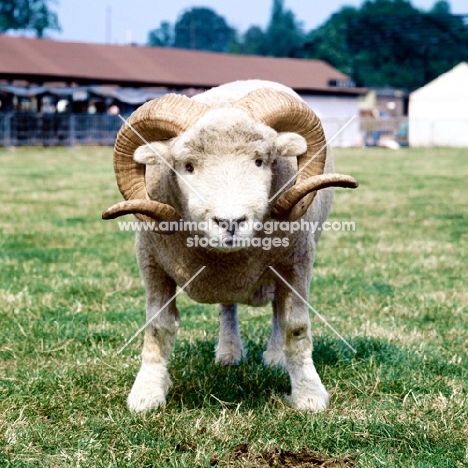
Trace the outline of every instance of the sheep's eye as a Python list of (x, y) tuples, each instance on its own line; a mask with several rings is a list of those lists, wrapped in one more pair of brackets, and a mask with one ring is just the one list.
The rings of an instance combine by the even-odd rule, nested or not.
[(263, 164), (263, 160), (261, 159), (257, 159), (256, 158), (255, 163), (257, 167), (261, 167)]
[(194, 169), (194, 168), (193, 164), (189, 163), (188, 162), (185, 166), (186, 171), (190, 173), (193, 173)]

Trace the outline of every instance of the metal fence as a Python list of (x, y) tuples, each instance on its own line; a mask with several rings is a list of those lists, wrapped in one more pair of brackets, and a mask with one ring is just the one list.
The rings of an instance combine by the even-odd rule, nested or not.
[(56, 146), (61, 145), (65, 146), (82, 145), (113, 145), (118, 131), (122, 124), (120, 118), (114, 115), (98, 114), (93, 115), (85, 114), (45, 114), (23, 113), (0, 113), (0, 146), (12, 146), (33, 145)]
[[(118, 131), (122, 124), (121, 120), (117, 115), (97, 114), (46, 114), (24, 113), (0, 113), (0, 146), (14, 146), (33, 145), (56, 146), (93, 145), (113, 145)], [(337, 138), (332, 142), (333, 146), (350, 146), (365, 145), (372, 146), (380, 144), (386, 138), (395, 140), (401, 145), (408, 145), (408, 122), (406, 118), (394, 119), (367, 119), (361, 118), (358, 124), (358, 120)], [(338, 133), (346, 121), (328, 119), (323, 122), (328, 138)]]
[(392, 141), (396, 142), (401, 146), (407, 146), (408, 144), (409, 126), (407, 117), (402, 117), (400, 118), (383, 118), (379, 119), (369, 118), (361, 118), (360, 123), (360, 127), (363, 143), (365, 146), (372, 146), (385, 145), (385, 142)]

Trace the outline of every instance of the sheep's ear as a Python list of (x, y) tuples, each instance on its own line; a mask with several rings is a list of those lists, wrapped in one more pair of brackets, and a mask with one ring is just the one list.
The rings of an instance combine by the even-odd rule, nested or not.
[(307, 143), (305, 139), (298, 134), (289, 132), (282, 132), (278, 134), (276, 142), (277, 150), (279, 156), (296, 156), (304, 154), (307, 150)]
[(133, 159), (137, 162), (141, 164), (149, 165), (153, 165), (160, 164), (164, 160), (168, 160), (170, 154), (169, 145), (169, 141), (159, 141), (146, 144), (137, 148), (134, 154)]

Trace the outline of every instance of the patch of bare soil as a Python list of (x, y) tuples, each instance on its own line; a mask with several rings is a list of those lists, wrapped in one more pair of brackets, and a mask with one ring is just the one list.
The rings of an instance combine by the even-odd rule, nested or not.
[(256, 468), (272, 467), (276, 468), (283, 467), (291, 468), (291, 467), (314, 468), (320, 467), (325, 468), (347, 468), (354, 467), (358, 457), (358, 453), (337, 457), (330, 457), (318, 454), (305, 449), (299, 452), (294, 452), (275, 449), (258, 453), (254, 453), (250, 452), (247, 444), (243, 443), (236, 447), (222, 458), (215, 457), (210, 460), (211, 466), (218, 466)]

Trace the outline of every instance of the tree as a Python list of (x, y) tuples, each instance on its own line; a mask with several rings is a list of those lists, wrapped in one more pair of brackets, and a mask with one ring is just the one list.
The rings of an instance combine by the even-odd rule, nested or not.
[(304, 35), (301, 25), (296, 19), (294, 13), (290, 10), (286, 10), (284, 6), (284, 0), (273, 0), (272, 10), (269, 22), (264, 32), (259, 26), (251, 26), (242, 37), (242, 44), (240, 50), (244, 52), (257, 55), (281, 57), (289, 57), (294, 50), (304, 41)]
[(0, 0), (0, 32), (6, 32), (12, 30), (34, 31), (37, 37), (44, 37), (45, 30), (60, 30), (57, 14), (48, 7), (52, 0)]
[(315, 30), (311, 31), (306, 37), (306, 41), (299, 47), (295, 51), (294, 55), (298, 57), (314, 58), (323, 60), (349, 75), (353, 75), (353, 67), (354, 63), (353, 58), (349, 53), (347, 45), (347, 35), (346, 37), (347, 26), (358, 14), (358, 10), (353, 7), (343, 7), (340, 11), (332, 15), (328, 21), (324, 24)]
[(284, 8), (284, 0), (273, 0), (273, 5), (270, 20), (265, 33), (264, 55), (279, 57), (286, 57), (290, 56), (292, 50), (302, 43), (304, 39), (304, 35), (300, 23), (297, 21), (293, 12)]
[(366, 0), (359, 9), (343, 8), (335, 14), (320, 27), (309, 34), (303, 48), (302, 56), (324, 59), (345, 73), (350, 74), (358, 85), (379, 87), (386, 86), (401, 87), (411, 90), (422, 86), (459, 62), (468, 58), (468, 30), (461, 18), (451, 14), (447, 1), (437, 1), (429, 12), (418, 10), (407, 0)]
[(193, 7), (182, 14), (174, 25), (174, 47), (192, 49), (223, 52), (228, 52), (232, 43), (235, 39), (235, 30), (228, 25), (225, 19), (210, 8), (200, 7)]
[(153, 30), (148, 33), (148, 45), (152, 46), (169, 47), (173, 46), (174, 39), (174, 35), (173, 28), (169, 22), (163, 21), (158, 29)]
[(429, 13), (437, 15), (444, 15), (451, 14), (451, 8), (449, 3), (445, 0), (438, 0), (433, 6), (429, 12)]
[(242, 39), (237, 45), (235, 52), (237, 53), (253, 55), (259, 54), (259, 52), (262, 48), (265, 41), (265, 34), (260, 26), (255, 25), (249, 27), (247, 31), (242, 35)]

